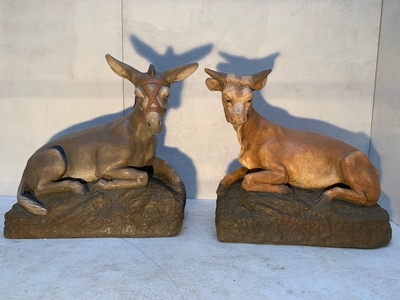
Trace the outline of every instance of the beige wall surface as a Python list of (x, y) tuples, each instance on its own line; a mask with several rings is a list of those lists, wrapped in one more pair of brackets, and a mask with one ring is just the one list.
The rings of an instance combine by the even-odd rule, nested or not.
[(400, 156), (399, 152), (400, 146), (400, 61), (399, 57), (400, 49), (400, 2), (397, 0), (385, 0), (383, 4), (378, 61), (377, 74), (371, 142), (375, 151), (371, 151), (371, 159), (375, 165), (380, 166), (382, 187), (383, 191), (381, 197), (380, 205), (388, 210), (392, 219), (396, 224), (400, 224), (400, 198), (398, 190), (400, 179)]
[[(25, 1), (1, 1), (0, 9), (0, 120), (1, 124), (0, 143), (0, 195), (14, 195), (27, 160), (34, 151), (56, 135), (82, 128), (86, 126), (85, 122), (92, 124), (104, 121), (107, 114), (120, 114), (122, 93), (120, 80), (114, 75), (105, 62), (104, 51), (110, 51), (117, 54), (122, 52), (121, 39), (121, 1), (100, 1), (96, 0), (86, 1)], [(93, 120), (99, 117), (103, 120)]]
[(290, 1), (144, 1), (91, 0), (87, 1), (5, 1), (0, 5), (0, 120), (2, 129), (0, 135), (0, 195), (15, 195), (21, 174), (28, 158), (36, 149), (55, 136), (109, 120), (120, 115), (133, 104), (133, 86), (128, 82), (123, 82), (109, 68), (104, 59), (104, 54), (108, 53), (142, 71), (146, 71), (150, 62), (160, 71), (194, 61), (199, 62), (200, 68), (185, 81), (172, 87), (169, 110), (165, 117), (165, 131), (160, 135), (157, 156), (168, 160), (181, 176), (187, 186), (189, 198), (214, 199), (218, 183), (227, 171), (236, 167), (239, 145), (233, 127), (225, 122), (219, 93), (207, 91), (204, 81), (207, 77), (203, 70), (207, 68), (244, 75), (249, 75), (269, 68), (273, 69), (266, 87), (255, 95), (255, 107), (265, 117), (284, 126), (321, 132), (343, 140), (368, 153), (370, 137), (381, 8), (381, 0), (315, 1), (294, 0)]

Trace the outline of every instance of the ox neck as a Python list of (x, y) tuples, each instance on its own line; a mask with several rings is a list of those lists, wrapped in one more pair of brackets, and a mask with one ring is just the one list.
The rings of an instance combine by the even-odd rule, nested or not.
[(250, 138), (255, 135), (259, 135), (266, 132), (265, 128), (273, 129), (277, 125), (269, 121), (264, 118), (253, 108), (248, 111), (247, 120), (241, 125), (233, 125), (234, 129), (236, 130), (238, 139), (243, 147), (243, 142), (247, 141)]

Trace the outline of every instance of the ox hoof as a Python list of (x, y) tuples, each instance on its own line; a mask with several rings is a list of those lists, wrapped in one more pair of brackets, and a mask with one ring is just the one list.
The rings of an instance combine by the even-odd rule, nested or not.
[(294, 189), (289, 185), (281, 185), (280, 187), (282, 191), (282, 194), (292, 194), (294, 193)]
[(216, 191), (217, 196), (220, 196), (226, 193), (228, 189), (228, 187), (224, 185), (220, 184), (219, 185)]
[(328, 196), (326, 194), (322, 194), (319, 198), (318, 200), (318, 204), (322, 205), (326, 205), (331, 203), (332, 201), (332, 199)]

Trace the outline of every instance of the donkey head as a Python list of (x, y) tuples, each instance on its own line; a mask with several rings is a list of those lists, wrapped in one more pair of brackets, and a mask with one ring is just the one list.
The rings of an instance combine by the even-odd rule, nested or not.
[(210, 91), (222, 91), (222, 101), (226, 120), (233, 125), (242, 125), (247, 119), (248, 112), (252, 109), (252, 92), (255, 90), (260, 90), (266, 85), (267, 77), (271, 71), (270, 69), (258, 73), (251, 76), (246, 76), (238, 77), (232, 74), (228, 74), (214, 71), (209, 69), (205, 69), (205, 72), (213, 78), (206, 78), (206, 85)]
[(171, 69), (162, 73), (157, 73), (154, 66), (150, 64), (148, 71), (145, 73), (140, 72), (134, 68), (112, 57), (111, 55), (107, 54), (106, 59), (110, 67), (117, 75), (130, 81), (135, 85), (135, 105), (140, 105), (141, 110), (142, 110), (147, 124), (150, 130), (154, 134), (158, 134), (162, 129), (162, 118), (167, 108), (167, 103), (170, 92), (170, 85), (176, 82), (184, 80), (192, 74), (198, 67), (198, 63), (193, 63)]

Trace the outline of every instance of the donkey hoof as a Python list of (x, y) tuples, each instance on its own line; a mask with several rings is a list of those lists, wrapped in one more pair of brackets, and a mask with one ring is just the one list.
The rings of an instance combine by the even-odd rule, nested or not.
[(72, 194), (73, 193), (78, 195), (85, 194), (87, 190), (86, 191), (86, 187), (82, 184), (78, 182), (74, 182), (72, 186), (71, 187)]
[(107, 184), (108, 182), (108, 181), (104, 179), (100, 179), (94, 184), (93, 189), (96, 190), (103, 190)]
[(185, 187), (184, 186), (182, 182), (176, 182), (171, 185), (171, 186), (173, 190), (180, 194), (186, 193)]
[(29, 212), (36, 215), (42, 215), (42, 216), (47, 214), (47, 209), (40, 203), (36, 201), (30, 200), (21, 199), (19, 202), (21, 206), (22, 206)]

